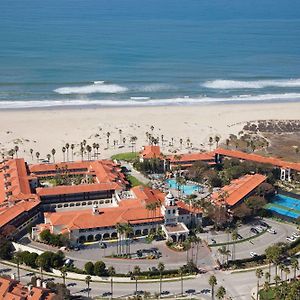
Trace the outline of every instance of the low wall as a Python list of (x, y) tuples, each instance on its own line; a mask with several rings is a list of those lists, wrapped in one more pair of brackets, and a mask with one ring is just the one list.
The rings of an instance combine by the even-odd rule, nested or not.
[(44, 251), (28, 246), (17, 243), (16, 242), (12, 242), (13, 245), (16, 251), (28, 251), (32, 253), (37, 253), (39, 255), (43, 253), (44, 253)]

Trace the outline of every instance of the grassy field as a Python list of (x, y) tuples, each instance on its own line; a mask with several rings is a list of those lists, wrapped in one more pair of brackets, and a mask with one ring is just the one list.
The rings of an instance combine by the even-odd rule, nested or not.
[(131, 162), (138, 158), (138, 152), (125, 152), (127, 153), (123, 153), (117, 154), (112, 156), (111, 159), (116, 160), (121, 160), (129, 162)]
[(141, 182), (135, 177), (131, 175), (127, 175), (126, 177), (127, 179), (130, 183), (132, 187), (141, 185), (145, 185)]

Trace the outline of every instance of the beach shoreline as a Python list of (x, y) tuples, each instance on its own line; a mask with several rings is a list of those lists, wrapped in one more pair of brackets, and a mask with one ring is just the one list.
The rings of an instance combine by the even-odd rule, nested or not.
[[(209, 137), (219, 136), (224, 141), (231, 134), (238, 134), (245, 122), (250, 121), (269, 119), (299, 119), (300, 102), (273, 103), (245, 103), (241, 104), (231, 103), (222, 104), (218, 103), (205, 105), (181, 106), (113, 107), (51, 108), (39, 108), (4, 110), (0, 110), (0, 150), (5, 153), (17, 145), (19, 147), (18, 156), (23, 157), (27, 160), (36, 162), (35, 153), (40, 152), (40, 159), (45, 159), (47, 154), (51, 154), (51, 150), (55, 148), (57, 160), (62, 160), (62, 148), (66, 143), (75, 144), (75, 158), (80, 160), (80, 142), (85, 139), (88, 144), (99, 143), (100, 158), (108, 158), (113, 154), (135, 150), (139, 151), (147, 142), (146, 131), (161, 139), (162, 134), (164, 138), (162, 149), (165, 153), (209, 150)], [(136, 145), (132, 146), (130, 140), (132, 136), (137, 137)], [(109, 145), (107, 148), (107, 132), (110, 132)], [(189, 138), (192, 145), (188, 147), (186, 142)], [(33, 149), (33, 160), (29, 149)], [(184, 142), (180, 146), (180, 138)], [(151, 126), (155, 127), (152, 131)], [(173, 137), (173, 146), (171, 142)]]

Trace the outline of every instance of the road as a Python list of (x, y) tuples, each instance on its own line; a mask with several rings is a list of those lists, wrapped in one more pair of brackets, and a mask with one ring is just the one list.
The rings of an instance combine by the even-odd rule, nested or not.
[[(226, 287), (227, 293), (230, 296), (234, 299), (245, 300), (251, 299), (250, 294), (256, 283), (256, 279), (254, 271), (234, 274), (230, 274), (220, 271), (213, 271), (200, 275), (194, 279), (183, 280), (183, 290), (185, 291), (189, 289), (195, 289), (195, 294), (192, 298), (205, 299), (211, 299), (211, 293), (203, 294), (202, 295), (201, 290), (206, 289), (210, 289), (208, 282), (209, 276), (213, 274), (217, 277), (218, 284), (216, 288), (222, 285)], [(135, 281), (131, 283), (114, 283), (114, 297), (125, 297), (133, 294), (135, 290)], [(75, 281), (66, 279), (66, 285), (75, 284), (74, 286), (68, 286), (72, 294), (77, 295), (87, 295), (85, 290), (87, 287), (84, 281)], [(90, 286), (91, 290), (91, 297), (101, 296), (105, 292), (110, 292), (110, 284), (106, 283), (92, 282)], [(170, 294), (179, 295), (181, 292), (181, 286), (180, 281), (170, 281), (166, 282), (163, 282), (162, 289), (163, 290), (170, 292)], [(153, 294), (159, 292), (159, 282), (150, 283), (138, 283), (138, 290), (150, 291)], [(30, 272), (23, 270), (20, 271), (21, 277), (21, 281), (26, 284), (30, 279)], [(17, 273), (17, 270), (0, 263), (0, 270), (11, 269), (4, 273), (8, 274)], [(57, 278), (55, 282), (62, 282), (62, 279)], [(52, 277), (44, 276), (44, 279), (48, 279)]]

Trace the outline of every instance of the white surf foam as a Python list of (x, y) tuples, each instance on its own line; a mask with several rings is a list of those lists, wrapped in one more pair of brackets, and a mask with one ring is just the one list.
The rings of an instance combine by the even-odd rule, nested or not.
[(93, 81), (94, 84), (104, 84), (106, 82), (104, 81)]
[(115, 84), (104, 84), (104, 82), (100, 83), (98, 83), (90, 85), (81, 86), (67, 87), (63, 87), (55, 89), (54, 92), (61, 94), (67, 95), (68, 94), (83, 94), (104, 93), (109, 93), (113, 94), (116, 93), (121, 93), (125, 92), (129, 89), (128, 88)]
[(258, 89), (268, 87), (300, 87), (300, 79), (289, 79), (267, 80), (247, 81), (229, 80), (225, 80), (217, 79), (219, 80), (207, 81), (201, 85), (204, 87), (214, 89), (242, 89), (246, 88), (253, 89)]
[(224, 102), (238, 102), (257, 101), (259, 102), (277, 100), (300, 100), (300, 93), (288, 93), (284, 94), (271, 94), (249, 95), (243, 95), (225, 98), (216, 98), (203, 96), (186, 98), (184, 97), (161, 99), (151, 99), (144, 101), (131, 99), (117, 100), (113, 100), (109, 99), (105, 100), (91, 100), (87, 99), (73, 100), (55, 100), (33, 101), (0, 101), (0, 109), (39, 108), (78, 106), (107, 106), (111, 107), (126, 106), (151, 106), (174, 105), (189, 105), (205, 103)]

